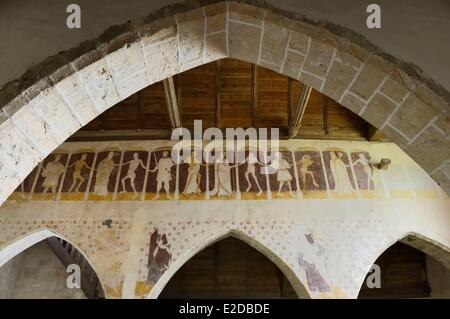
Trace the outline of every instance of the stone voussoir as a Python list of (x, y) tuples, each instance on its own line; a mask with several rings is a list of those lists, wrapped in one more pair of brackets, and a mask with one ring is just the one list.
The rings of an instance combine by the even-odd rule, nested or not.
[(202, 9), (195, 9), (176, 16), (177, 26), (178, 24), (179, 50), (179, 60), (181, 65), (189, 64), (202, 59), (205, 48), (205, 37), (206, 33), (205, 22), (206, 20), (205, 15)]
[(423, 102), (413, 95), (410, 95), (401, 105), (392, 116), (389, 121), (390, 124), (396, 127), (404, 133), (408, 138), (412, 139), (424, 129), (426, 125), (438, 115), (433, 108), (428, 105), (424, 104)]

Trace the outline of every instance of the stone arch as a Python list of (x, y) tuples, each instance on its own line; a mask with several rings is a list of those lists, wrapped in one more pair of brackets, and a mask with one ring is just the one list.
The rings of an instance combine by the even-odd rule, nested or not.
[(92, 268), (97, 275), (99, 283), (105, 292), (102, 278), (96, 267), (91, 260), (78, 246), (68, 239), (53, 230), (46, 228), (42, 228), (33, 231), (25, 235), (21, 236), (6, 244), (2, 247), (0, 247), (0, 267), (1, 267), (10, 260), (24, 251), (38, 243), (48, 238), (52, 237), (56, 237), (65, 241), (66, 241), (76, 248), (79, 253), (83, 255), (83, 256)]
[(150, 15), (144, 20), (112, 28), (96, 40), (48, 59), (24, 75), (22, 79), (10, 83), (0, 93), (0, 204), (4, 201), (40, 161), (82, 126), (110, 107), (146, 86), (189, 69), (221, 58), (230, 57), (257, 64), (304, 82), (358, 114), (391, 138), (414, 159), (449, 193), (450, 189), (450, 153), (448, 92), (418, 75), (414, 68), (387, 55), (360, 37), (350, 39), (347, 32), (294, 17), (290, 13), (257, 5), (225, 1), (219, 1), (215, 4), (203, 6), (189, 2), (178, 6), (170, 6)]
[(370, 270), (372, 266), (381, 255), (397, 242), (401, 242), (406, 244), (419, 250), (432, 257), (443, 264), (447, 269), (450, 269), (450, 248), (436, 241), (426, 237), (416, 232), (411, 231), (393, 240), (391, 240), (379, 250), (372, 255), (373, 258), (364, 266), (365, 272), (361, 280), (358, 284), (359, 289), (357, 295), (358, 295), (364, 283), (365, 276)]
[(306, 288), (306, 284), (302, 282), (291, 267), (275, 252), (259, 241), (240, 231), (236, 230), (224, 230), (188, 251), (184, 255), (180, 256), (175, 263), (171, 265), (169, 269), (161, 276), (156, 284), (152, 288), (147, 298), (156, 299), (169, 281), (182, 266), (201, 251), (213, 244), (227, 237), (233, 237), (247, 244), (261, 253), (275, 264), (280, 269), (291, 284), (299, 298), (311, 298)]

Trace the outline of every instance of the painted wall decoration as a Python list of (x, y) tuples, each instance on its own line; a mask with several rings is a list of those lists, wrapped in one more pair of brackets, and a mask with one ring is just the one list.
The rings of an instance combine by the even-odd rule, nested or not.
[(158, 233), (158, 229), (155, 229), (153, 233), (151, 234), (149, 247), (148, 258), (147, 284), (152, 287), (167, 269), (169, 268), (172, 256), (171, 250), (171, 246), (168, 241), (167, 235), (163, 233)]
[[(403, 198), (412, 197), (417, 194), (429, 198), (436, 197), (439, 191), (430, 183), (431, 190), (418, 190), (416, 194), (406, 185), (399, 185), (397, 174), (404, 176), (403, 180), (408, 177), (406, 167), (395, 168), (398, 164), (394, 162), (389, 173), (381, 172), (375, 167), (373, 157), (363, 143), (350, 148), (340, 143), (327, 142), (325, 146), (317, 147), (312, 143), (308, 146), (302, 146), (300, 141), (291, 143), (286, 146), (281, 145), (279, 154), (268, 163), (262, 163), (255, 150), (225, 151), (219, 152), (212, 163), (193, 160), (199, 153), (195, 151), (178, 164), (172, 160), (170, 142), (166, 141), (132, 143), (121, 142), (101, 143), (68, 143), (46, 158), (24, 181), (10, 198), (12, 200), (36, 200), (141, 201), (166, 200), (238, 200), (353, 199), (361, 198), (372, 199), (387, 198), (389, 195), (383, 187), (390, 186), (393, 173), (395, 182), (392, 194)], [(241, 158), (245, 161), (234, 163), (226, 162), (227, 158)], [(267, 170), (271, 164), (277, 164), (277, 169)]]

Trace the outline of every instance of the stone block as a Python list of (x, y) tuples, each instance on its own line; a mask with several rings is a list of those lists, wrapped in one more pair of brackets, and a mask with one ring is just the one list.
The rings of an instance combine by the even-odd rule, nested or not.
[(450, 138), (450, 118), (444, 115), (439, 118), (438, 118), (434, 124), (441, 132), (442, 130), (443, 135), (447, 137), (448, 138)]
[(177, 19), (179, 40), (179, 55), (180, 63), (183, 65), (202, 58), (203, 55), (205, 34), (205, 18), (202, 9), (196, 9), (180, 15), (177, 15)]
[(381, 83), (385, 77), (385, 74), (378, 69), (368, 64), (364, 64), (362, 69), (357, 78), (353, 84), (350, 89), (351, 92), (361, 97), (365, 100), (368, 100), (372, 95)]
[(265, 14), (265, 10), (252, 6), (244, 4), (233, 2), (229, 2), (228, 5), (229, 15), (229, 19), (246, 23), (262, 26), (262, 21)]
[(408, 92), (408, 91), (404, 86), (390, 78), (389, 77), (380, 89), (380, 92), (384, 94), (392, 99), (397, 103), (401, 103)]
[(365, 103), (361, 100), (352, 94), (346, 93), (343, 97), (340, 103), (341, 104), (356, 114), (359, 114), (362, 109), (365, 105)]
[(34, 104), (34, 109), (39, 116), (49, 124), (54, 131), (56, 136), (60, 137), (60, 142), (62, 142), (78, 130), (82, 126), (77, 120), (67, 104), (56, 94), (54, 89), (50, 89), (43, 92), (36, 100)]
[(142, 38), (142, 42), (144, 46), (148, 46), (152, 44), (159, 43), (159, 42), (171, 39), (177, 36), (178, 29), (174, 17), (170, 17), (152, 22), (150, 24), (146, 25), (139, 29), (139, 33)]
[(262, 41), (261, 54), (261, 59), (267, 61), (276, 65), (280, 67), (284, 59), (287, 46), (289, 38), (289, 31), (279, 20), (275, 19), (273, 13), (265, 19), (264, 32)]
[(7, 161), (1, 153), (1, 147), (0, 150), (0, 186), (1, 184), (0, 191), (0, 206), (3, 201), (2, 199), (6, 199), (16, 188), (19, 185), (20, 181), (18, 174), (12, 167), (8, 165)]
[(441, 168), (435, 171), (431, 176), (440, 186), (448, 195), (450, 192), (450, 163), (448, 163)]
[(226, 4), (224, 3), (215, 4), (213, 5), (207, 6), (203, 9), (207, 18), (207, 31), (206, 29), (207, 34), (214, 33), (222, 31), (225, 31), (226, 27)]
[(385, 125), (382, 130), (383, 134), (393, 141), (400, 147), (405, 147), (409, 142), (404, 136), (394, 129), (389, 125)]
[(441, 96), (433, 90), (423, 83), (419, 83), (414, 89), (413, 93), (421, 100), (426, 104), (430, 105), (433, 108), (438, 112), (450, 116), (450, 106), (449, 101), (445, 100), (445, 98)]
[(362, 115), (362, 117), (374, 126), (380, 128), (386, 121), (389, 116), (394, 110), (396, 106), (393, 102), (388, 99), (380, 94), (376, 94), (373, 98), (369, 103), (365, 111)]
[(333, 50), (334, 48), (327, 44), (321, 42), (311, 38), (311, 43), (309, 52), (304, 65), (303, 68), (306, 71), (314, 74), (320, 77), (326, 77), (328, 68), (332, 62)]
[(122, 100), (141, 90), (151, 84), (148, 76), (146, 70), (144, 70), (139, 73), (133, 75), (124, 80), (116, 82), (116, 88)]
[(126, 79), (140, 72), (145, 70), (145, 63), (143, 54), (141, 46), (141, 42), (136, 42), (124, 47), (110, 54), (106, 58), (111, 69), (111, 73), (116, 81), (121, 81)]
[(414, 142), (403, 149), (414, 159), (414, 160), (426, 170), (430, 172), (442, 165), (442, 163), (450, 158), (450, 140), (445, 138), (441, 133), (432, 126), (430, 126), (423, 132), (422, 132)]
[(222, 33), (217, 33), (213, 35), (207, 36), (206, 41), (206, 52), (205, 56), (206, 60), (205, 62), (215, 61), (216, 60), (224, 58), (227, 56), (226, 39), (226, 33), (224, 32), (220, 32)]
[(121, 100), (116, 90), (114, 82), (106, 63), (103, 59), (102, 59), (79, 71), (79, 74), (87, 91), (95, 103), (97, 109), (101, 112), (116, 104)]
[(42, 117), (36, 115), (33, 105), (27, 104), (14, 114), (11, 118), (14, 124), (21, 129), (21, 130), (33, 143), (39, 147), (42, 153), (46, 154), (51, 152), (63, 142), (63, 141)]
[(339, 101), (341, 97), (344, 92), (348, 87), (355, 76), (359, 67), (360, 67), (362, 62), (346, 54), (347, 53), (338, 52), (334, 61), (328, 73), (324, 87), (323, 93), (328, 96), (337, 101)]
[(179, 69), (178, 52), (178, 42), (176, 38), (172, 38), (170, 39), (144, 48), (145, 57), (147, 62), (148, 72), (151, 84), (161, 80), (178, 73)]
[(82, 86), (78, 78), (75, 74), (66, 78), (60, 82), (55, 85), (56, 90), (64, 99), (67, 102), (79, 121), (84, 126), (97, 116), (98, 114), (94, 104), (91, 99)]
[(17, 171), (20, 179), (25, 178), (31, 171), (35, 167), (44, 159), (44, 154), (28, 141), (24, 134), (15, 126), (11, 120), (6, 120), (0, 127), (0, 144), (2, 149), (2, 153), (6, 156), (2, 157), (8, 161), (11, 167)]
[(303, 72), (302, 72), (299, 79), (300, 81), (301, 82), (312, 87), (313, 88), (319, 91), (320, 91), (321, 85), (322, 87), (323, 80), (313, 75)]
[(281, 73), (295, 79), (298, 79), (300, 71), (305, 59), (305, 56), (296, 53), (291, 51), (288, 51), (286, 57)]
[(231, 57), (244, 61), (257, 64), (258, 63), (260, 44), (260, 40), (262, 31), (261, 28), (256, 27), (232, 22), (229, 22), (229, 53)]
[(289, 44), (289, 49), (295, 50), (296, 51), (306, 56), (308, 52), (309, 42), (310, 44), (310, 38), (304, 34), (298, 31), (293, 30), (292, 29), (290, 33), (291, 37)]
[(437, 114), (434, 109), (427, 105), (417, 98), (411, 94), (397, 110), (390, 120), (390, 124), (401, 130), (406, 135), (411, 139), (413, 139), (433, 118), (437, 116)]

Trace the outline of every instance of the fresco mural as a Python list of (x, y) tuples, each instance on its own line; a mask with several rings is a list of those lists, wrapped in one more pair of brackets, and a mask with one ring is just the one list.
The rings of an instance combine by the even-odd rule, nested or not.
[[(93, 147), (88, 143), (71, 143), (71, 150), (59, 150), (49, 156), (27, 177), (10, 197), (9, 200), (76, 200), (99, 201), (211, 200), (334, 199), (378, 199), (392, 196), (402, 198), (418, 197), (422, 198), (439, 198), (441, 194), (431, 181), (429, 189), (413, 191), (407, 182), (410, 178), (407, 168), (393, 162), (388, 173), (378, 170), (370, 153), (362, 147), (353, 147), (349, 149), (328, 145), (321, 149), (312, 146), (292, 147), (280, 147), (280, 151), (266, 164), (261, 161), (262, 156), (254, 149), (243, 149), (235, 152), (228, 150), (213, 152), (214, 161), (207, 164), (200, 149), (193, 151), (178, 164), (173, 161), (171, 155), (171, 147), (162, 145), (155, 148), (148, 148), (144, 143), (123, 147), (120, 142), (114, 142), (115, 147)], [(241, 161), (228, 162), (231, 157)], [(412, 176), (420, 180), (428, 177)]]
[(168, 242), (166, 234), (158, 233), (158, 229), (155, 229), (153, 233), (151, 234), (150, 239), (148, 259), (147, 283), (150, 287), (155, 284), (162, 275), (169, 267), (172, 259), (171, 246)]

